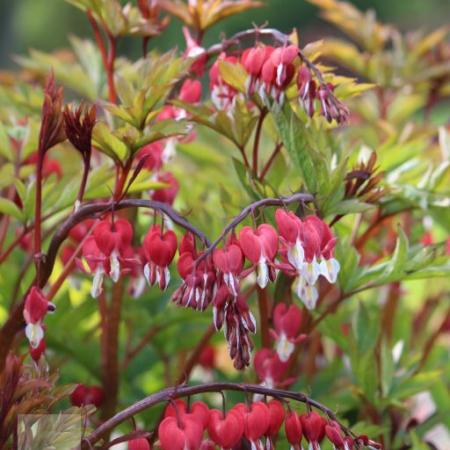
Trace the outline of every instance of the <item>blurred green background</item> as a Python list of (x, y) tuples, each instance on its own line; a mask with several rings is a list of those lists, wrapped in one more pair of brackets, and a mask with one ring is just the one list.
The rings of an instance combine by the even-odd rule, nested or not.
[[(0, 68), (13, 67), (11, 55), (25, 52), (29, 47), (47, 51), (67, 46), (67, 35), (71, 33), (80, 36), (90, 35), (89, 27), (82, 13), (64, 0), (0, 0), (0, 35)], [(239, 30), (251, 27), (252, 23), (261, 24), (267, 21), (271, 26), (287, 32), (294, 27), (300, 30), (303, 44), (327, 33), (333, 32), (318, 16), (316, 8), (303, 0), (263, 0), (266, 6), (258, 10), (253, 10), (222, 22), (208, 33), (206, 42), (209, 43), (217, 40), (221, 33), (229, 34)], [(450, 0), (350, 0), (353, 4), (364, 10), (373, 9), (382, 21), (394, 23), (404, 30), (420, 28), (431, 29), (435, 26), (445, 24), (450, 16)], [(168, 30), (163, 36), (153, 41), (152, 45), (165, 50), (175, 44), (183, 46), (179, 25), (174, 18)], [(118, 51), (139, 55), (140, 43), (137, 39), (132, 41), (122, 41)]]

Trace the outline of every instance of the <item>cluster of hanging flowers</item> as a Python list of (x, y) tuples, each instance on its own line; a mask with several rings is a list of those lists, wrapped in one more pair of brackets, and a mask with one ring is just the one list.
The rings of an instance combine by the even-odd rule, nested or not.
[[(80, 258), (75, 258), (78, 268), (92, 276), (91, 295), (96, 299), (102, 292), (105, 278), (115, 283), (123, 276), (129, 276), (129, 293), (139, 298), (147, 284), (165, 290), (170, 282), (170, 266), (179, 250), (177, 269), (183, 283), (174, 292), (172, 299), (178, 305), (202, 311), (212, 304), (214, 326), (219, 330), (223, 329), (235, 367), (241, 369), (250, 364), (253, 345), (251, 337), (256, 331), (256, 321), (247, 302), (247, 297), (241, 288), (241, 283), (251, 276), (262, 289), (275, 280), (280, 270), (294, 279), (293, 290), (308, 309), (314, 308), (318, 297), (316, 285), (320, 276), (335, 284), (340, 265), (333, 255), (336, 239), (328, 225), (316, 216), (309, 216), (302, 220), (293, 213), (279, 208), (275, 214), (276, 230), (271, 224), (263, 224), (255, 228), (244, 226), (237, 235), (233, 233), (222, 248), (198, 250), (195, 237), (189, 233), (184, 235), (179, 244), (175, 232), (162, 225), (152, 225), (146, 234), (140, 247), (133, 247), (133, 228), (129, 221), (111, 214), (101, 219), (84, 221), (71, 230), (69, 242), (60, 255), (65, 262), (70, 261), (75, 250), (75, 244), (82, 245)], [(267, 385), (278, 385), (281, 377), (270, 373), (275, 366), (275, 373), (281, 374), (295, 347), (303, 338), (299, 333), (302, 314), (296, 305), (278, 304), (274, 312), (274, 349), (264, 349), (264, 358), (258, 356), (257, 361), (274, 360), (276, 366), (258, 363), (254, 365), (266, 368), (260, 370), (260, 380)], [(37, 349), (43, 338), (43, 321), (48, 311), (55, 308), (38, 288), (32, 288), (26, 299), (24, 313), (26, 332), (32, 349)], [(37, 359), (45, 348), (45, 344), (41, 344), (42, 351), (35, 351)]]
[[(316, 284), (320, 276), (335, 284), (340, 265), (333, 255), (336, 240), (327, 224), (316, 216), (309, 216), (302, 220), (290, 212), (278, 208), (275, 215), (278, 231), (269, 224), (263, 224), (254, 229), (247, 226), (243, 227), (237, 235), (233, 234), (222, 248), (217, 248), (212, 252), (198, 252), (192, 235), (188, 234), (183, 237), (179, 249), (180, 255), (177, 267), (183, 282), (173, 295), (173, 301), (179, 305), (203, 311), (211, 304), (213, 309), (213, 319), (217, 331), (223, 328), (229, 347), (229, 352), (236, 368), (241, 369), (249, 364), (253, 346), (250, 335), (256, 331), (255, 319), (248, 306), (246, 297), (241, 290), (242, 281), (253, 274), (259, 287), (264, 288), (276, 279), (277, 273), (281, 270), (288, 276), (294, 278), (294, 291), (308, 309), (314, 308), (318, 297)], [(275, 340), (275, 350), (265, 349), (273, 353), (283, 366), (287, 362), (296, 345), (303, 337), (299, 335), (301, 316), (298, 307), (280, 304), (275, 311), (275, 328), (272, 333)], [(260, 377), (262, 382), (268, 383), (269, 375)]]
[[(316, 71), (312, 71), (309, 65), (302, 61), (300, 49), (295, 45), (289, 45), (278, 47), (259, 45), (245, 50), (240, 57), (221, 53), (209, 71), (211, 98), (216, 108), (220, 110), (231, 111), (238, 98), (264, 104), (269, 107), (276, 105), (281, 106), (287, 98), (296, 98), (300, 106), (308, 116), (312, 117), (317, 110), (329, 122), (334, 120), (339, 123), (345, 122), (349, 114), (348, 108), (333, 95), (334, 85), (324, 82), (322, 76), (318, 79)], [(245, 92), (240, 92), (224, 80), (220, 73), (220, 61), (242, 66), (247, 74)]]
[[(284, 405), (281, 401), (274, 399), (267, 401), (255, 401), (248, 404), (238, 403), (228, 410), (210, 409), (203, 401), (195, 401), (190, 406), (183, 400), (179, 399), (170, 403), (166, 408), (163, 419), (158, 428), (158, 447), (162, 450), (206, 450), (239, 448), (243, 445), (254, 450), (275, 450), (275, 443), (283, 433), (292, 450), (301, 450), (303, 440), (311, 450), (320, 450), (320, 444), (327, 441), (339, 450), (353, 450), (363, 445), (380, 448), (378, 444), (370, 440), (365, 436), (351, 436), (344, 431), (338, 422), (325, 418), (318, 413), (310, 410), (301, 414)], [(129, 442), (128, 449), (151, 449), (150, 445), (144, 438), (138, 438)]]

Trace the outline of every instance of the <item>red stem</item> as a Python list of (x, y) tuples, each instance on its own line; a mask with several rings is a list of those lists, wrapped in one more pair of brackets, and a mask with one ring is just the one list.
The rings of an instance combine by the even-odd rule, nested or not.
[(40, 148), (38, 151), (38, 158), (36, 172), (36, 184), (35, 207), (35, 214), (34, 237), (34, 255), (36, 267), (36, 280), (38, 287), (40, 283), (41, 269), (42, 258), (41, 251), (41, 224), (42, 216), (41, 218), (42, 206), (42, 175), (43, 167), (44, 153)]
[(87, 16), (93, 30), (95, 39), (101, 55), (104, 68), (107, 75), (109, 102), (116, 103), (116, 93), (114, 79), (114, 68), (116, 53), (116, 39), (107, 29), (106, 31), (108, 38), (109, 48), (107, 50), (98, 24), (91, 11), (87, 9)]
[(265, 118), (267, 114), (267, 110), (265, 108), (261, 110), (259, 118), (257, 124), (255, 134), (253, 150), (252, 157), (252, 165), (254, 177), (257, 178), (258, 170), (258, 157), (262, 127)]
[(259, 177), (260, 182), (261, 180), (262, 182), (270, 169), (277, 156), (281, 150), (283, 146), (283, 142), (279, 142), (275, 147), (269, 159), (263, 169)]

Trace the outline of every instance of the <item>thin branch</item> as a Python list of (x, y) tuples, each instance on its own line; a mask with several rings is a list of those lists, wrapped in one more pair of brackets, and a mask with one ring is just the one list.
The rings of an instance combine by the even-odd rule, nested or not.
[(258, 208), (270, 206), (283, 206), (297, 202), (313, 202), (315, 197), (311, 194), (305, 193), (297, 193), (290, 196), (275, 198), (267, 198), (256, 201), (244, 208), (239, 215), (236, 216), (223, 230), (219, 237), (196, 259), (196, 265), (197, 265), (211, 254), (214, 250), (226, 236), (230, 232)]
[(120, 424), (141, 412), (152, 407), (157, 404), (166, 402), (173, 399), (211, 392), (230, 391), (236, 391), (246, 393), (252, 393), (279, 398), (289, 399), (303, 403), (315, 408), (327, 415), (330, 419), (336, 421), (347, 435), (355, 436), (351, 430), (340, 423), (335, 414), (331, 409), (301, 393), (284, 390), (268, 388), (260, 385), (218, 382), (191, 386), (177, 386), (167, 388), (149, 396), (118, 413), (103, 423), (93, 432), (87, 437), (82, 442), (81, 448), (84, 450), (89, 448), (107, 434)]

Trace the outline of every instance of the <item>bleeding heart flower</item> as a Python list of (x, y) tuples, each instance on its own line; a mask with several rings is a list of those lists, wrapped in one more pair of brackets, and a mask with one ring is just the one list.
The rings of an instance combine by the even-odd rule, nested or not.
[(163, 164), (163, 156), (164, 146), (161, 141), (157, 141), (146, 145), (141, 148), (138, 152), (136, 156), (139, 161), (143, 160), (143, 167), (150, 171), (158, 171), (162, 168)]
[(239, 286), (238, 275), (242, 272), (243, 266), (243, 256), (241, 248), (235, 244), (230, 244), (222, 249), (215, 249), (213, 255), (213, 262), (216, 267), (223, 275), (224, 281), (231, 290), (234, 296), (237, 296), (239, 292)]
[(190, 68), (191, 72), (198, 76), (202, 76), (204, 72), (208, 57), (204, 48), (200, 46), (199, 42), (191, 36), (190, 31), (188, 27), (183, 27), (183, 34), (185, 38), (186, 44), (186, 49), (184, 53), (184, 57), (193, 58), (194, 62), (192, 64)]
[(272, 388), (279, 384), (283, 379), (288, 367), (286, 362), (281, 361), (276, 351), (271, 349), (263, 348), (255, 352), (254, 365), (255, 371), (260, 381), (265, 386)]
[(286, 362), (294, 350), (296, 344), (300, 343), (306, 336), (304, 335), (299, 335), (302, 317), (300, 308), (293, 304), (289, 306), (283, 303), (278, 303), (274, 309), (273, 316), (273, 320), (275, 329), (270, 331), (276, 342), (276, 350), (281, 361)]
[[(103, 281), (104, 275), (110, 273), (110, 261), (99, 249), (93, 236), (89, 236), (84, 243), (82, 249), (82, 254), (87, 264), (89, 271), (94, 274), (93, 282), (91, 288), (91, 296), (96, 299), (101, 293), (103, 289)], [(85, 270), (83, 265), (79, 263), (80, 269)]]
[(244, 425), (244, 436), (258, 449), (260, 439), (268, 432), (270, 425), (270, 412), (268, 407), (264, 402), (258, 401), (248, 406), (241, 403), (234, 406), (233, 410), (237, 410), (242, 414)]
[(263, 47), (256, 47), (250, 48), (244, 51), (241, 57), (241, 62), (247, 72), (250, 76), (246, 83), (247, 92), (250, 97), (253, 93), (260, 90), (262, 86), (260, 78), (263, 65), (269, 59), (271, 54), (275, 48), (268, 46)]
[(289, 411), (286, 418), (285, 423), (285, 431), (286, 437), (288, 441), (291, 445), (291, 449), (296, 450), (300, 450), (301, 446), (302, 432), (302, 427), (300, 418), (298, 414), (294, 411)]
[(23, 310), (23, 314), (26, 324), (25, 333), (29, 341), (32, 348), (36, 349), (44, 336), (44, 331), (42, 326), (42, 322), (48, 311), (52, 312), (55, 310), (55, 306), (49, 302), (40, 289), (34, 286), (30, 290), (26, 297)]
[(72, 393), (70, 397), (72, 405), (80, 407), (85, 405), (92, 404), (96, 406), (96, 407), (100, 407), (103, 402), (104, 398), (104, 393), (102, 388), (98, 386), (87, 386), (79, 383)]
[(325, 427), (326, 423), (325, 419), (316, 412), (312, 411), (301, 415), (300, 418), (302, 425), (303, 433), (306, 439), (310, 444), (313, 450), (320, 450), (320, 442), (325, 435)]
[(271, 264), (276, 256), (278, 249), (278, 236), (274, 228), (270, 225), (266, 224), (262, 224), (255, 230), (247, 226), (242, 228), (239, 235), (239, 244), (245, 256), (256, 266), (257, 280), (258, 285), (262, 288), (266, 287), (269, 280), (274, 281), (276, 276), (275, 270)]
[(161, 449), (162, 450), (197, 450), (200, 446), (202, 439), (203, 430), (201, 425), (195, 419), (185, 415), (185, 416), (179, 418), (179, 423), (177, 417), (166, 417), (159, 426), (158, 433)]
[(227, 111), (233, 108), (235, 103), (235, 100), (238, 94), (237, 90), (225, 82), (220, 75), (219, 66), (219, 61), (225, 61), (232, 64), (236, 64), (238, 61), (237, 57), (228, 56), (223, 52), (212, 66), (209, 72), (210, 82), (211, 100), (217, 109)]
[(270, 417), (270, 424), (267, 432), (267, 436), (274, 438), (278, 433), (284, 421), (285, 417), (285, 411), (282, 403), (276, 399), (272, 399), (266, 404), (269, 409)]
[(158, 284), (163, 291), (168, 286), (170, 279), (170, 272), (168, 268), (174, 257), (177, 249), (177, 239), (175, 233), (171, 229), (162, 234), (160, 226), (154, 225), (149, 230), (144, 240), (143, 246), (144, 254), (148, 262), (144, 267), (144, 274), (147, 280), (150, 285)]
[(197, 80), (188, 79), (184, 81), (180, 90), (179, 99), (186, 103), (194, 104), (199, 102), (201, 98), (201, 94), (202, 88), (201, 81)]
[(325, 432), (328, 439), (333, 445), (336, 448), (340, 450), (347, 450), (345, 440), (344, 441), (345, 436), (343, 436), (341, 428), (338, 423), (334, 421), (331, 421), (325, 425)]
[(168, 184), (168, 187), (156, 190), (152, 193), (151, 198), (155, 201), (172, 205), (174, 201), (179, 190), (179, 182), (171, 172), (157, 174), (156, 181)]
[(214, 442), (216, 444), (225, 449), (234, 448), (240, 441), (244, 432), (244, 424), (242, 416), (237, 410), (230, 410), (225, 416), (220, 410), (211, 410), (208, 426), (208, 433), (210, 437)]
[(318, 298), (318, 294), (315, 284), (320, 274), (332, 283), (336, 281), (339, 268), (339, 262), (333, 258), (334, 248), (336, 241), (328, 225), (316, 216), (308, 216), (303, 222), (292, 213), (278, 208), (275, 215), (276, 222), (282, 237), (288, 261), (297, 274), (293, 285), (293, 289), (309, 310), (314, 308)]
[(189, 413), (190, 415), (196, 419), (198, 423), (202, 425), (203, 429), (206, 429), (208, 425), (210, 415), (210, 411), (208, 407), (205, 402), (199, 401), (195, 401), (191, 406)]
[(120, 257), (124, 249), (125, 249), (131, 245), (133, 234), (133, 230), (131, 225), (126, 219), (120, 219), (112, 221), (108, 219), (104, 219), (97, 224), (93, 232), (93, 236), (96, 244), (101, 253), (109, 258), (110, 268), (109, 275), (114, 282), (118, 281), (121, 272)]
[(151, 448), (150, 444), (146, 438), (136, 438), (128, 441), (128, 450), (150, 450)]

